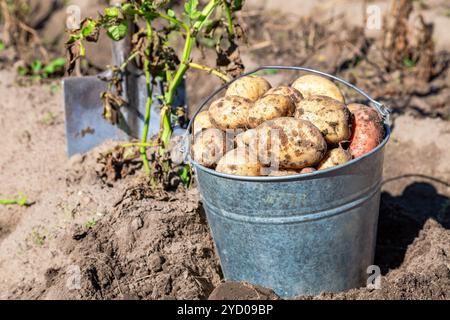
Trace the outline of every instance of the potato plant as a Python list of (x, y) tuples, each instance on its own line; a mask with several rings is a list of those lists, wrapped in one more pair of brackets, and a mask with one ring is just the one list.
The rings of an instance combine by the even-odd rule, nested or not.
[[(198, 69), (214, 75), (226, 82), (243, 71), (237, 49), (236, 40), (240, 32), (239, 26), (234, 23), (234, 14), (242, 8), (243, 0), (209, 0), (201, 7), (198, 0), (185, 0), (183, 13), (177, 13), (174, 7), (170, 7), (171, 2), (165, 1), (135, 0), (134, 1), (124, 1), (119, 7), (108, 7), (95, 19), (85, 18), (78, 30), (71, 30), (67, 44), (69, 59), (68, 72), (73, 72), (78, 59), (86, 55), (85, 42), (97, 42), (100, 32), (105, 32), (114, 41), (119, 41), (130, 35), (132, 41), (132, 50), (123, 65), (112, 67), (113, 75), (109, 80), (109, 90), (102, 95), (105, 118), (110, 121), (114, 119), (119, 110), (126, 102), (121, 97), (121, 76), (128, 64), (133, 63), (145, 72), (147, 87), (147, 100), (142, 141), (135, 145), (139, 147), (146, 174), (152, 175), (152, 171), (146, 150), (148, 146), (148, 136), (153, 87), (156, 79), (164, 83), (164, 93), (158, 98), (162, 102), (161, 117), (161, 128), (157, 141), (158, 149), (157, 156), (166, 172), (170, 169), (168, 150), (173, 124), (180, 118), (172, 111), (181, 106), (174, 106), (174, 96), (188, 69)], [(218, 59), (218, 66), (207, 66), (192, 61), (192, 53), (195, 47), (203, 47), (204, 39), (214, 41)], [(183, 48), (180, 53), (177, 44), (183, 42)]]

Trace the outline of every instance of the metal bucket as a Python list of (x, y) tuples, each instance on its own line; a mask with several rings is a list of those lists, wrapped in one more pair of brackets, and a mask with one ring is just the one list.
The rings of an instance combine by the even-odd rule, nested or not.
[[(382, 143), (368, 154), (340, 166), (307, 174), (277, 177), (248, 177), (228, 175), (209, 169), (190, 159), (194, 168), (207, 217), (220, 260), (225, 280), (245, 281), (273, 289), (281, 297), (291, 297), (302, 294), (317, 294), (321, 292), (337, 292), (364, 285), (368, 277), (367, 270), (373, 263), (379, 208), (384, 149), (390, 135), (388, 120), (389, 109), (371, 98), (366, 93), (341, 79), (315, 70), (299, 67), (266, 66), (256, 69), (242, 76), (266, 69), (283, 69), (304, 71), (321, 75), (340, 82), (360, 93), (380, 112), (385, 121), (386, 135)], [(203, 101), (193, 118), (219, 93), (227, 87), (229, 82)]]

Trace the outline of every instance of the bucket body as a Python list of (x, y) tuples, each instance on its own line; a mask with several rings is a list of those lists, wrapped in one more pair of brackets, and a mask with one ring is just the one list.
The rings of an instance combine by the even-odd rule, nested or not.
[(204, 206), (220, 260), (225, 279), (232, 281), (245, 281), (273, 289), (281, 297), (292, 297), (302, 294), (318, 294), (322, 292), (336, 292), (365, 285), (368, 276), (367, 269), (373, 262), (375, 248), (384, 150), (384, 144), (374, 152), (338, 168), (310, 174), (284, 177), (268, 178), (264, 180), (228, 177), (198, 165), (194, 165)]
[[(373, 263), (375, 249), (385, 145), (390, 138), (389, 108), (372, 98), (358, 87), (333, 75), (309, 68), (290, 66), (261, 66), (236, 78), (217, 89), (203, 101), (193, 116), (187, 130), (191, 128), (196, 115), (232, 83), (242, 77), (266, 70), (292, 71), (312, 73), (336, 81), (361, 95), (379, 113), (385, 124), (385, 138), (377, 147), (365, 155), (339, 166), (306, 174), (276, 177), (253, 177), (235, 176), (214, 171), (201, 165), (189, 157), (196, 174), (199, 188), (225, 279), (232, 281), (245, 281), (273, 289), (279, 296), (287, 298), (299, 295), (314, 295), (323, 292), (338, 292), (365, 285), (373, 269), (368, 269)], [(182, 150), (189, 150), (189, 139), (186, 146)]]

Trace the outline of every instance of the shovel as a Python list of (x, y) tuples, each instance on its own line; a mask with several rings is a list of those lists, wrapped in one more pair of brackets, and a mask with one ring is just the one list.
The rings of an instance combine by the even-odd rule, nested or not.
[[(130, 139), (140, 139), (142, 130), (144, 126), (144, 118), (147, 96), (145, 76), (144, 72), (136, 68), (133, 64), (129, 64), (123, 76), (123, 93), (122, 98), (129, 103), (120, 109), (121, 114), (119, 124), (114, 126), (103, 118), (103, 105), (101, 99), (101, 93), (107, 90), (107, 83), (99, 78), (109, 75), (107, 72), (94, 76), (72, 77), (62, 80), (65, 114), (65, 122), (67, 149), (69, 157), (79, 153), (85, 153), (108, 140), (126, 141)], [(158, 134), (160, 127), (160, 113), (161, 103), (157, 97), (162, 95), (163, 87), (162, 82), (156, 82), (153, 91), (153, 103), (151, 107), (151, 118), (149, 128), (149, 137)], [(124, 62), (130, 53), (131, 41), (131, 34), (124, 39), (117, 42), (113, 41), (112, 54), (113, 64), (120, 65)], [(183, 82), (180, 86), (175, 99), (175, 105), (186, 107), (186, 100), (185, 83)]]

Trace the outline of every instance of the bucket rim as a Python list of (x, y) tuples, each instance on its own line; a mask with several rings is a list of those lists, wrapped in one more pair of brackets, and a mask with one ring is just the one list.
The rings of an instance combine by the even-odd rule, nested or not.
[(265, 182), (275, 182), (295, 180), (307, 180), (311, 178), (317, 178), (325, 175), (331, 172), (336, 172), (339, 170), (349, 167), (358, 162), (370, 157), (384, 148), (388, 141), (391, 135), (391, 129), (388, 124), (384, 123), (385, 132), (385, 136), (382, 142), (375, 148), (369, 152), (365, 154), (346, 163), (337, 166), (322, 170), (318, 170), (314, 172), (308, 173), (301, 173), (293, 175), (283, 176), (277, 176), (273, 177), (267, 176), (242, 176), (229, 174), (218, 172), (216, 170), (208, 168), (200, 164), (191, 158), (190, 161), (194, 166), (195, 169), (199, 169), (215, 176), (228, 179), (242, 181)]

